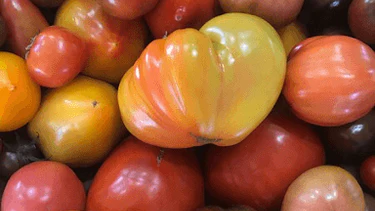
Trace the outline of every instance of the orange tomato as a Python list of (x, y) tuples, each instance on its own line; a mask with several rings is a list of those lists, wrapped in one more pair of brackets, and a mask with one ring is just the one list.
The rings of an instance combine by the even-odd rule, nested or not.
[(132, 66), (143, 50), (146, 44), (147, 31), (145, 23), (139, 19), (130, 21), (118, 19), (104, 12), (100, 5), (94, 0), (66, 0), (59, 9), (56, 16), (55, 24), (66, 28), (82, 38), (87, 42), (90, 52), (87, 64), (83, 74), (112, 83), (118, 83), (126, 71)]
[(15, 130), (23, 126), (29, 122), (37, 111), (41, 100), (41, 91), (39, 86), (32, 80), (28, 74), (26, 63), (24, 59), (14, 54), (6, 52), (0, 52), (0, 132), (10, 131)]
[(173, 148), (183, 148), (212, 143), (223, 146), (232, 145), (242, 141), (268, 115), (280, 94), (284, 79), (286, 67), (286, 58), (282, 43), (276, 31), (265, 21), (258, 17), (246, 14), (234, 13), (216, 17), (204, 25), (200, 30), (190, 29), (177, 30), (166, 38), (153, 41), (146, 49), (136, 63), (125, 75), (120, 83), (118, 97), (123, 121), (131, 133), (144, 142), (159, 146)]

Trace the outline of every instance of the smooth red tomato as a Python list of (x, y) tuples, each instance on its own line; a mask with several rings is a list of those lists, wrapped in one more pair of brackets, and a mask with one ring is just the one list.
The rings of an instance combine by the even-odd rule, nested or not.
[(75, 35), (66, 29), (58, 26), (50, 26), (44, 30), (36, 37), (28, 54), (27, 55), (26, 60), (30, 76), (40, 85), (47, 87), (54, 88), (62, 86), (73, 80), (84, 68), (88, 57), (88, 50), (85, 41)]
[(235, 146), (225, 147), (210, 146), (206, 155), (205, 171), (206, 187), (209, 194), (220, 203), (224, 205), (241, 204), (248, 205), (258, 210), (279, 210), (284, 195), (289, 185), (301, 174), (308, 169), (321, 165), (325, 162), (324, 149), (319, 139), (309, 126), (297, 119), (281, 115), (271, 114), (244, 140)]
[(375, 156), (370, 156), (361, 164), (360, 169), (360, 174), (361, 178), (365, 185), (371, 189), (371, 190), (375, 190)]
[(156, 6), (152, 11), (145, 15), (145, 18), (150, 29), (155, 38), (161, 38), (166, 35), (168, 35), (178, 29), (189, 28), (193, 28), (198, 29), (209, 20), (214, 17), (215, 13), (215, 0), (159, 0), (159, 2)]
[(36, 36), (39, 32), (48, 26), (48, 23), (42, 14), (36, 6), (28, 0), (0, 0), (0, 13), (4, 18), (8, 31), (7, 41), (9, 44), (10, 50), (23, 58), (24, 58), (26, 51), (27, 46), (30, 44), (32, 38)]
[(131, 210), (144, 211), (158, 210), (173, 211), (192, 211), (204, 205), (204, 190), (203, 177), (197, 160), (193, 152), (185, 149), (181, 150), (163, 149), (143, 143), (131, 135), (119, 146), (113, 152), (100, 168), (93, 181), (88, 194), (87, 211), (127, 211)]
[(86, 198), (83, 185), (71, 169), (67, 166), (58, 162), (48, 161), (39, 161), (26, 165), (15, 173), (12, 176), (8, 182), (4, 192), (1, 207), (1, 211), (53, 211), (80, 210), (84, 210)]
[(155, 7), (159, 0), (97, 0), (97, 1), (107, 13), (118, 18), (130, 20), (138, 18), (144, 15), (150, 11)]
[(358, 40), (347, 36), (321, 36), (307, 39), (295, 47), (290, 54), (288, 63), (287, 72), (283, 93), (295, 114), (304, 121), (321, 126), (337, 126), (352, 122), (366, 115), (375, 106), (375, 54), (369, 46)]

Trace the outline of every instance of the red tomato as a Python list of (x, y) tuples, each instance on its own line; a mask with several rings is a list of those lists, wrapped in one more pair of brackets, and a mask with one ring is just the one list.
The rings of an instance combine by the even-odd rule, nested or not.
[(130, 20), (138, 18), (144, 15), (150, 11), (155, 7), (159, 0), (97, 0), (97, 1), (107, 13), (118, 18)]
[(194, 28), (199, 29), (205, 23), (209, 20), (214, 17), (215, 13), (215, 0), (159, 0), (159, 2), (156, 6), (152, 11), (145, 15), (145, 18), (150, 29), (155, 38), (162, 38), (165, 34), (169, 35), (174, 31), (178, 29), (189, 28)]
[(361, 165), (360, 170), (360, 174), (361, 178), (365, 185), (371, 189), (371, 190), (375, 190), (375, 156), (369, 156)]
[(39, 85), (52, 88), (63, 86), (75, 78), (84, 67), (88, 58), (88, 52), (85, 41), (75, 35), (64, 28), (57, 26), (50, 26), (44, 30), (36, 37), (30, 50), (26, 58), (26, 60), (30, 76), (36, 81)]
[(319, 139), (309, 126), (298, 120), (288, 117), (279, 115), (271, 114), (244, 140), (235, 146), (225, 147), (210, 146), (206, 155), (205, 171), (206, 185), (207, 190), (210, 195), (224, 205), (241, 204), (248, 205), (258, 210), (269, 210), (280, 209), (283, 197), (288, 187), (300, 174), (309, 169), (323, 164), (325, 160), (324, 151), (323, 147)]
[(352, 122), (366, 115), (375, 106), (375, 54), (369, 46), (356, 39), (345, 36), (322, 36), (310, 38), (302, 42), (290, 53), (289, 58), (285, 83), (283, 93), (295, 114), (304, 121), (322, 126), (337, 126)]
[(146, 144), (131, 136), (124, 141), (109, 157), (100, 168), (93, 181), (88, 194), (87, 211), (127, 211), (131, 210), (144, 211), (158, 210), (173, 211), (192, 211), (204, 205), (204, 192), (203, 177), (197, 159), (192, 151), (182, 150), (163, 149)]
[(8, 182), (4, 192), (1, 207), (1, 211), (55, 211), (78, 210), (84, 210), (85, 206), (85, 193), (83, 185), (71, 169), (67, 166), (60, 163), (49, 161), (39, 161), (27, 165), (23, 167), (14, 174), (12, 176)]
[(24, 58), (26, 52), (26, 48), (30, 43), (31, 39), (35, 36), (42, 30), (48, 26), (47, 21), (37, 7), (28, 0), (0, 0), (0, 13), (4, 18), (8, 31), (8, 36), (7, 41), (10, 45), (10, 49), (16, 54)]

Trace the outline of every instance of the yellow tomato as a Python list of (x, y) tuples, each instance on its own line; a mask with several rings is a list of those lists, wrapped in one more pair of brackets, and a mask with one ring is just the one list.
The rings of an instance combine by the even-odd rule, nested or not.
[(284, 46), (286, 53), (286, 55), (290, 55), (289, 54), (293, 48), (295, 46), (299, 43), (306, 39), (306, 34), (305, 30), (299, 23), (295, 22), (292, 23), (279, 30), (278, 32), (280, 36)]
[(64, 163), (74, 167), (82, 167), (92, 165), (102, 160), (122, 137), (125, 131), (120, 115), (117, 99), (117, 90), (112, 86), (102, 81), (83, 76), (79, 76), (70, 83), (60, 88), (55, 89), (48, 92), (42, 102), (40, 109), (28, 126), (29, 135), (39, 144), (44, 154), (48, 159)]
[(120, 108), (123, 120), (130, 132), (142, 141), (159, 146), (173, 148), (180, 148), (196, 146), (211, 143), (222, 146), (233, 145), (241, 141), (262, 122), (274, 105), (282, 89), (286, 68), (286, 58), (283, 46), (278, 34), (267, 22), (258, 17), (247, 14), (232, 13), (219, 16), (210, 20), (200, 30), (190, 29), (177, 30), (166, 38), (153, 41), (145, 50), (135, 64), (125, 75), (120, 83), (118, 96)]
[(0, 52), (0, 132), (3, 132), (15, 130), (27, 124), (33, 117), (37, 111), (40, 104), (41, 96), (41, 88), (32, 80), (28, 74), (26, 63), (24, 59), (14, 54), (6, 52)]

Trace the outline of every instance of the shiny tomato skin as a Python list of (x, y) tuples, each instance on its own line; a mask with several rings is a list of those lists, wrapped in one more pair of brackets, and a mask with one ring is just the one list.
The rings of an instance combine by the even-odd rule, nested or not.
[(145, 15), (146, 21), (155, 39), (161, 38), (166, 35), (168, 35), (178, 29), (189, 28), (193, 28), (198, 29), (202, 26), (209, 20), (215, 16), (215, 12), (216, 8), (215, 0), (199, 0), (201, 1), (193, 0), (160, 0), (156, 6), (152, 11)]
[(375, 190), (375, 156), (370, 156), (361, 164), (360, 169), (360, 175), (362, 180), (366, 186), (372, 190)]
[(26, 165), (14, 174), (12, 176), (8, 182), (4, 192), (1, 207), (1, 211), (29, 211), (33, 210), (44, 211), (49, 211), (84, 210), (86, 197), (82, 183), (68, 166), (57, 162), (49, 161), (39, 161)]
[(143, 143), (131, 135), (115, 149), (100, 168), (93, 181), (88, 194), (87, 211), (124, 211), (135, 210), (139, 211), (162, 210), (191, 211), (203, 206), (204, 202), (204, 194), (203, 177), (197, 160), (193, 152), (183, 149), (184, 150), (163, 149)]
[(210, 146), (206, 155), (205, 170), (206, 187), (209, 194), (220, 203), (224, 205), (241, 204), (248, 205), (258, 210), (276, 210), (280, 209), (283, 197), (289, 185), (301, 174), (308, 169), (321, 165), (325, 162), (324, 149), (318, 137), (308, 125), (296, 119), (277, 114), (271, 114), (244, 140), (235, 146), (225, 147)]
[(146, 14), (152, 10), (155, 7), (159, 0), (98, 0), (97, 2), (101, 5), (104, 11), (113, 16), (120, 18), (120, 19), (131, 20), (138, 18)]
[(319, 36), (306, 39), (295, 47), (289, 55), (286, 78), (284, 86), (283, 93), (294, 113), (303, 120), (309, 123), (324, 126), (340, 126), (354, 121), (366, 115), (375, 106), (375, 52), (367, 45), (359, 40), (345, 36)]
[(37, 7), (32, 3), (28, 0), (2, 0), (0, 3), (0, 13), (3, 17), (5, 21), (8, 31), (7, 36), (8, 34), (7, 41), (11, 51), (21, 57), (24, 58), (26, 51), (27, 46), (30, 44), (32, 38), (36, 36), (40, 31), (49, 26), (45, 18)]
[(30, 76), (40, 85), (45, 87), (54, 88), (62, 86), (73, 80), (84, 68), (85, 65), (88, 58), (88, 53), (85, 41), (75, 35), (64, 28), (57, 26), (50, 26), (41, 32), (35, 39), (26, 59)]

